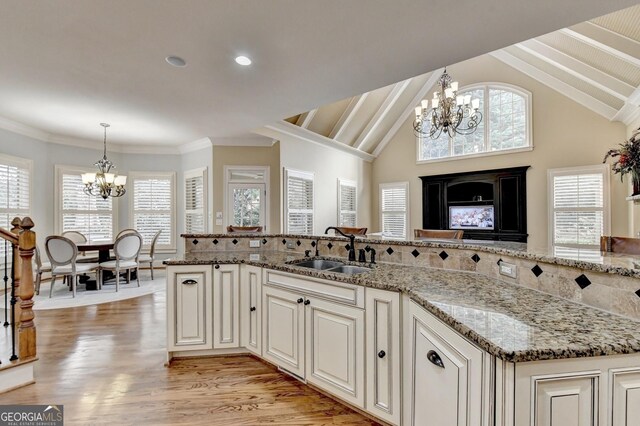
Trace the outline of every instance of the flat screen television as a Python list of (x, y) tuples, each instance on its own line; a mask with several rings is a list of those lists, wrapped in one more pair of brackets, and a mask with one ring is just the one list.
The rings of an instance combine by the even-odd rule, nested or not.
[(494, 229), (494, 206), (449, 206), (449, 229), (490, 230)]

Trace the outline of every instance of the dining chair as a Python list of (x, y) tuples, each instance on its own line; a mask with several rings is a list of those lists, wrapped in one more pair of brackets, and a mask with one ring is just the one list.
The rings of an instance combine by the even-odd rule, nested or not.
[(120, 271), (127, 271), (128, 277), (131, 270), (135, 268), (138, 287), (140, 286), (139, 273), (139, 255), (142, 245), (142, 236), (136, 231), (131, 233), (127, 233), (117, 238), (114, 244), (114, 251), (116, 259), (106, 262), (100, 263), (100, 269), (99, 286), (102, 287), (103, 271), (108, 270), (115, 271), (116, 281), (116, 292), (119, 291)]
[(151, 272), (151, 279), (154, 280), (153, 264), (155, 257), (155, 248), (158, 238), (163, 230), (158, 230), (154, 236), (151, 243), (150, 250), (148, 255), (140, 255), (138, 259), (139, 263), (149, 263)]
[(462, 239), (463, 237), (464, 231), (460, 230), (449, 230), (427, 229), (414, 229), (414, 237), (418, 239), (432, 238), (441, 239)]
[(67, 238), (76, 244), (80, 243), (84, 243), (88, 241), (85, 235), (80, 232), (76, 231), (66, 231), (61, 234), (62, 236)]
[(118, 232), (117, 236), (116, 234), (116, 239), (123, 235), (130, 233), (138, 232), (135, 229), (131, 228), (127, 228)]
[(41, 253), (38, 247), (36, 245), (35, 250), (35, 258), (36, 274), (35, 291), (36, 295), (40, 295), (40, 287), (42, 275), (45, 272), (51, 272), (51, 262), (42, 262)]
[(71, 239), (60, 236), (48, 236), (45, 241), (45, 249), (51, 265), (51, 284), (49, 297), (51, 298), (54, 285), (57, 276), (61, 275), (70, 277), (70, 283), (74, 298), (76, 295), (76, 290), (78, 273), (82, 273), (95, 272), (98, 279), (98, 263), (77, 263), (78, 250), (76, 245)]

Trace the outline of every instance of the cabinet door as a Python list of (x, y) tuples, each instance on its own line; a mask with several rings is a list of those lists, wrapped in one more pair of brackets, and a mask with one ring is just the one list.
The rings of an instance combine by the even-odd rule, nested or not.
[(240, 344), (240, 326), (239, 303), (239, 265), (215, 265), (214, 269), (213, 284), (213, 349), (228, 348), (237, 348)]
[(211, 272), (209, 267), (192, 270), (182, 267), (173, 267), (168, 269), (167, 280), (168, 287), (167, 302), (168, 318), (167, 325), (168, 349), (182, 351), (191, 350), (212, 349), (211, 329), (209, 325), (211, 305), (209, 299)]
[(596, 399), (597, 377), (561, 377), (557, 378), (535, 379), (534, 425), (539, 426), (591, 426), (597, 424)]
[(288, 291), (263, 286), (262, 322), (263, 332), (262, 337), (263, 357), (295, 375), (304, 378), (305, 371), (304, 364), (305, 359), (304, 354), (305, 347), (304, 342), (304, 297)]
[(305, 300), (306, 308), (306, 352), (307, 356), (306, 365), (306, 377), (309, 382), (356, 406), (364, 408), (364, 374), (365, 370), (364, 345), (364, 310), (319, 299), (314, 298)]
[(400, 293), (366, 288), (366, 364), (367, 368), (366, 377), (367, 386), (366, 409), (372, 414), (392, 424), (400, 424), (400, 332)]
[(611, 397), (612, 417), (612, 426), (636, 426), (640, 425), (640, 369), (633, 369), (629, 370), (620, 370), (612, 372), (612, 393)]
[(262, 300), (261, 296), (262, 280), (262, 269), (258, 267), (247, 265), (243, 265), (241, 271), (241, 301), (240, 305), (241, 321), (241, 344), (250, 351), (260, 356), (262, 353), (261, 340), (262, 328), (261, 330)]

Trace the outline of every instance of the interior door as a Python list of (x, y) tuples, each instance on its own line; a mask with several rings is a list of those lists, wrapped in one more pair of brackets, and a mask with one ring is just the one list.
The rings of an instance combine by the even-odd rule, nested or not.
[(228, 186), (227, 219), (228, 225), (243, 226), (262, 226), (266, 232), (265, 210), (266, 200), (266, 185), (263, 183), (230, 183)]

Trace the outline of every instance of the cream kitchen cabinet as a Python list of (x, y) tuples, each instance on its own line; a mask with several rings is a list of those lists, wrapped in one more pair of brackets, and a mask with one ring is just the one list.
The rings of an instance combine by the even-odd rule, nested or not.
[(262, 356), (262, 346), (261, 342), (262, 330), (262, 299), (261, 295), (262, 289), (262, 269), (251, 265), (242, 265), (240, 279), (240, 303), (241, 337), (241, 345), (258, 356)]
[(219, 349), (236, 348), (240, 347), (240, 276), (239, 265), (227, 264), (225, 265), (215, 265), (213, 271), (213, 349)]
[(167, 269), (167, 343), (169, 351), (212, 349), (212, 337), (211, 316), (212, 308), (211, 285), (212, 277), (211, 266), (190, 266), (172, 266)]
[(612, 426), (636, 426), (640, 425), (640, 368), (622, 368), (620, 369), (612, 369), (609, 374), (611, 385), (610, 405), (612, 409), (611, 416)]

